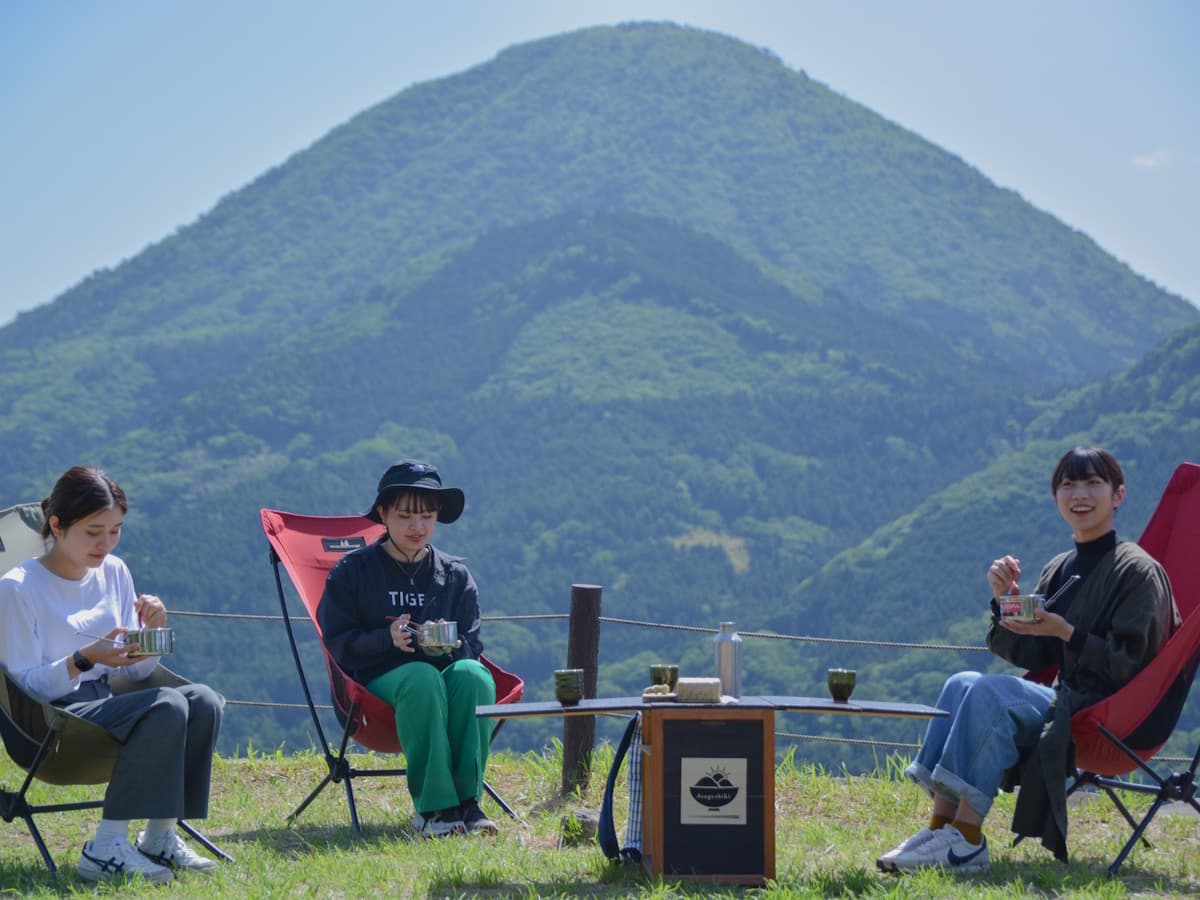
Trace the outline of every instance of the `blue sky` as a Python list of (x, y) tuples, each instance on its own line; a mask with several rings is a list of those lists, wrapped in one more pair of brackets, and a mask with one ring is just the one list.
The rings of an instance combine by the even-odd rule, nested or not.
[(366, 0), (0, 0), (0, 322), (50, 300), (98, 268), (112, 267), (205, 213), (219, 200), (361, 111), (413, 84), (448, 75), (486, 61), (508, 45), (597, 24), (636, 20), (669, 20), (715, 30), (770, 49), (788, 64), (959, 156), (993, 180), (1089, 236), (1150, 280), (1200, 305), (1200, 3), (1192, 0), (878, 0), (693, 0), (689, 2), (578, 0), (440, 0), (436, 3)]

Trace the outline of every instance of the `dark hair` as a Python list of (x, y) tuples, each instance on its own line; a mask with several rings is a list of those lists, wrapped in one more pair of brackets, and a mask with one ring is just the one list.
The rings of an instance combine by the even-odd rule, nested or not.
[(397, 510), (413, 513), (440, 512), (443, 506), (441, 496), (433, 491), (408, 487), (399, 487), (392, 490), (386, 490), (381, 497), (378, 505), (385, 510)]
[(49, 496), (41, 502), (44, 519), (42, 527), (43, 539), (51, 536), (50, 517), (57, 517), (60, 530), (64, 531), (76, 522), (97, 512), (112, 508), (119, 508), (123, 514), (128, 512), (127, 500), (123, 491), (103, 470), (93, 467), (76, 466), (64, 473), (56, 482)]
[(1059, 461), (1054, 471), (1051, 481), (1052, 494), (1057, 492), (1058, 488), (1064, 480), (1081, 480), (1093, 475), (1110, 484), (1114, 490), (1126, 483), (1120, 466), (1112, 455), (1101, 448), (1077, 446), (1063, 456)]

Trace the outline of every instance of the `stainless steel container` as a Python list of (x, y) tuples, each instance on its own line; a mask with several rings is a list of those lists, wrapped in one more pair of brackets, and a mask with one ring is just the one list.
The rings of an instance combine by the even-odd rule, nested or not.
[(1021, 594), (1000, 597), (998, 601), (1000, 616), (1015, 622), (1030, 623), (1037, 621), (1039, 617), (1038, 614), (1045, 608), (1046, 602), (1045, 596), (1041, 594)]
[(448, 653), (453, 649), (461, 645), (457, 635), (457, 622), (434, 622), (410, 623), (406, 629), (415, 636), (419, 647), (428, 654), (435, 655), (443, 655)]
[(721, 683), (721, 695), (737, 698), (741, 697), (741, 652), (742, 640), (736, 631), (734, 621), (720, 623), (720, 630), (714, 639), (716, 673)]
[(136, 644), (138, 648), (135, 652), (140, 655), (166, 655), (172, 653), (175, 648), (175, 634), (173, 628), (162, 627), (158, 628), (146, 628), (127, 631), (124, 636), (125, 645)]

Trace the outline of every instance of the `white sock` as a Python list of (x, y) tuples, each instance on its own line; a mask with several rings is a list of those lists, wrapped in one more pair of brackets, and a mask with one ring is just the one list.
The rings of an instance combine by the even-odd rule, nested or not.
[(121, 842), (129, 842), (129, 820), (119, 820), (101, 819), (92, 843), (99, 847)]
[(141, 845), (154, 852), (158, 852), (163, 849), (174, 832), (174, 827), (177, 819), (171, 818), (148, 820), (143, 835)]

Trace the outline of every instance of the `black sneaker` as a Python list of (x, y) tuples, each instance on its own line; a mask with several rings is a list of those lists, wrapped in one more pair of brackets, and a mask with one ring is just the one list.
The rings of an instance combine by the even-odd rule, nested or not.
[(427, 814), (417, 814), (413, 821), (413, 826), (423, 837), (443, 837), (459, 834), (463, 834), (466, 830), (460, 814), (460, 810), (456, 807)]
[(472, 798), (461, 803), (460, 810), (464, 826), (469, 834), (475, 834), (494, 835), (498, 833), (498, 827), (495, 822), (488, 817), (480, 807), (477, 801)]

